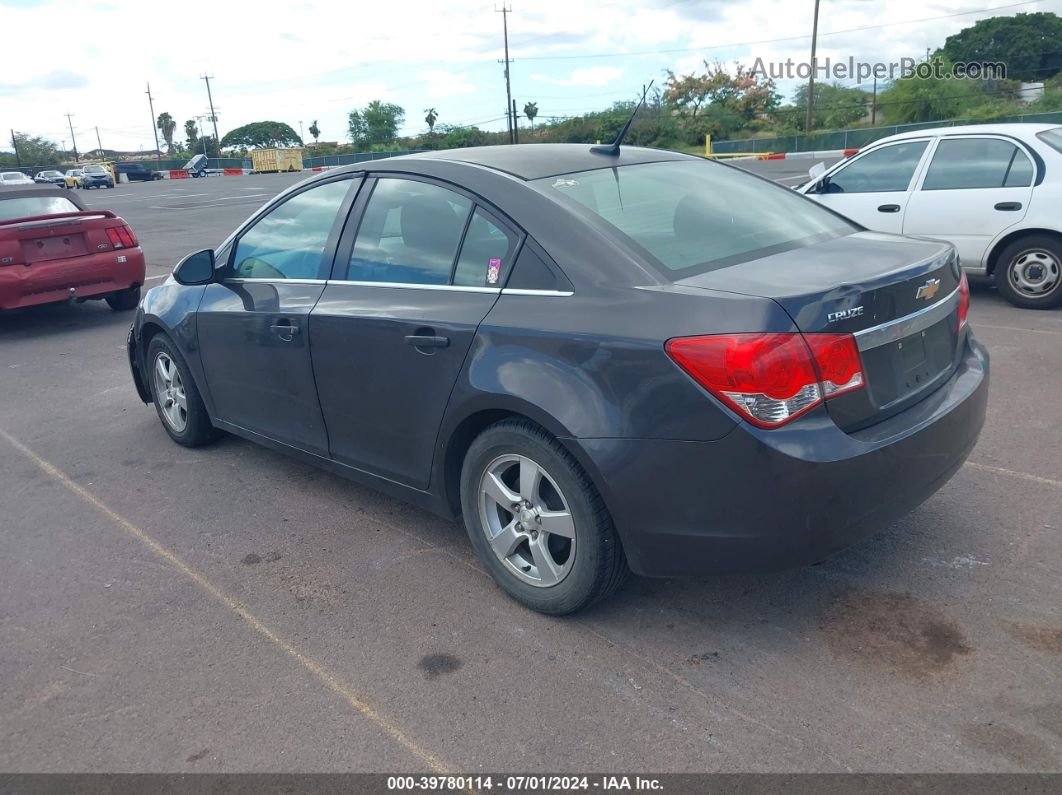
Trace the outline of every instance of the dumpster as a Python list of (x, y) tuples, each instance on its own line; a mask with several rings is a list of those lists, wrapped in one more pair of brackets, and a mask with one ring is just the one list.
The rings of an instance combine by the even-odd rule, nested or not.
[(301, 149), (291, 148), (266, 148), (253, 150), (250, 152), (252, 160), (252, 168), (255, 173), (268, 173), (301, 171), (303, 167), (302, 153)]

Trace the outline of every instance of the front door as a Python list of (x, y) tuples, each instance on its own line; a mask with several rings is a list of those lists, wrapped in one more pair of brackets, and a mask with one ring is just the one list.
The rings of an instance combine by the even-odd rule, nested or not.
[(928, 140), (920, 139), (889, 144), (854, 157), (830, 173), (820, 182), (809, 185), (804, 191), (810, 197), (871, 230), (901, 234), (911, 187), (928, 144)]
[(208, 285), (197, 315), (201, 360), (217, 418), (266, 437), (321, 454), (327, 454), (328, 440), (316, 392), (309, 346), (308, 315), (321, 296), (356, 179), (343, 178), (315, 185), (291, 196), (266, 212), (235, 240), (222, 282)]
[(480, 323), (497, 299), (521, 238), (466, 195), (426, 181), (388, 177), (377, 179), (360, 220), (355, 238), (339, 248), (334, 275), (310, 316), (310, 339), (319, 397), (330, 440), (333, 459), (418, 488), (428, 487), (433, 453), (444, 410)]

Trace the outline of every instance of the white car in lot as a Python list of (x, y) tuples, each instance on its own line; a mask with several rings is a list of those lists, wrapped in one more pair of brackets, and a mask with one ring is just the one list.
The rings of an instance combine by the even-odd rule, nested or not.
[(7, 186), (18, 186), (31, 185), (35, 184), (33, 180), (22, 172), (2, 172), (0, 175), (0, 185)]
[(1062, 125), (1019, 123), (952, 127), (908, 132), (881, 139), (828, 169), (812, 168), (810, 180), (795, 189), (871, 230), (942, 239), (956, 245), (963, 268), (971, 275), (993, 277), (1001, 294), (1018, 307), (1045, 308), (1062, 303)]

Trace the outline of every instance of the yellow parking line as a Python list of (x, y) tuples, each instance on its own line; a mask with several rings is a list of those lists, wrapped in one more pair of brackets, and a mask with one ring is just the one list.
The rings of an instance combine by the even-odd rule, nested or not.
[(315, 660), (301, 651), (249, 611), (247, 607), (231, 597), (149, 534), (119, 514), (92, 493), (76, 483), (60, 470), (17, 439), (0, 429), (1, 438), (32, 461), (47, 475), (102, 513), (160, 558), (201, 588), (217, 601), (239, 616), (258, 633), (294, 659), (320, 682), (343, 699), (357, 712), (372, 722), (400, 745), (439, 774), (452, 775), (452, 768), (437, 756), (419, 745), (400, 728), (380, 713), (360, 694)]

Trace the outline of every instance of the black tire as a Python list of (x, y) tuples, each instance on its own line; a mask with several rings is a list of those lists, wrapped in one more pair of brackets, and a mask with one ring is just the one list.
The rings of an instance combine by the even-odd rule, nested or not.
[(139, 305), (141, 294), (141, 286), (134, 286), (127, 289), (115, 292), (106, 296), (105, 299), (110, 308), (115, 311), (128, 311), (134, 309)]
[[(514, 599), (532, 610), (551, 615), (565, 615), (581, 610), (614, 592), (627, 577), (629, 568), (611, 518), (593, 483), (574, 458), (550, 435), (538, 426), (526, 420), (505, 420), (489, 427), (473, 441), (464, 459), (461, 475), (461, 503), (465, 526), (477, 555), (500, 587)], [(488, 469), (507, 456), (523, 456), (535, 462), (552, 482), (547, 488), (565, 502), (574, 526), (574, 552), (570, 552), (570, 566), (559, 582), (547, 586), (531, 584), (519, 575), (493, 551), (481, 511), (483, 497), (480, 484)], [(521, 542), (519, 549), (531, 550)], [(549, 534), (543, 534), (543, 540), (550, 539)]]
[[(180, 445), (187, 447), (198, 447), (213, 441), (218, 434), (212, 426), (200, 394), (185, 361), (171, 340), (161, 333), (153, 337), (148, 347), (145, 359), (145, 374), (155, 407), (163, 427), (171, 438)], [(156, 369), (160, 355), (167, 357), (179, 374), (186, 401), (186, 422), (183, 429), (175, 428), (167, 418), (163, 405), (157, 382)]]
[[(1018, 307), (1034, 309), (1045, 309), (1057, 306), (1062, 302), (1062, 241), (1051, 235), (1029, 234), (1010, 243), (1000, 252), (993, 274), (997, 289), (1008, 301)], [(1036, 294), (1035, 289), (1037, 282), (1036, 276), (1052, 283), (1042, 293)]]

